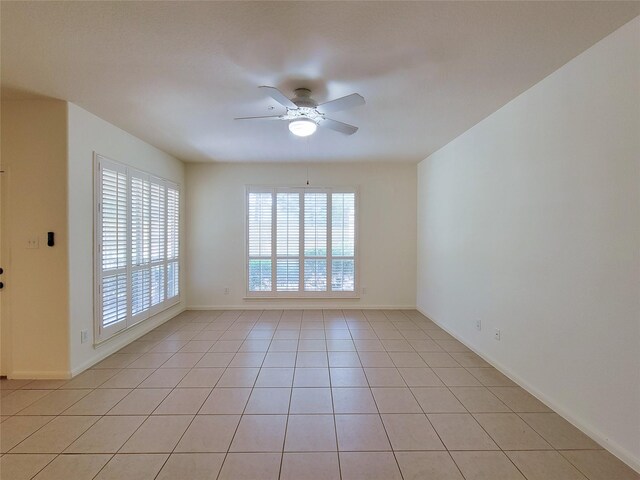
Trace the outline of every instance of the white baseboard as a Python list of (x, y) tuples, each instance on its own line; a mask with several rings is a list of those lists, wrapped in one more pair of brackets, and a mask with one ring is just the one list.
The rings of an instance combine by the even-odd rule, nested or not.
[(68, 371), (15, 371), (8, 375), (7, 374), (7, 378), (20, 380), (24, 379), (33, 380), (31, 379), (46, 380), (71, 379), (72, 374)]
[(348, 310), (352, 309), (359, 310), (416, 310), (415, 305), (343, 305), (327, 303), (319, 304), (309, 304), (305, 303), (295, 304), (288, 304), (270, 303), (257, 305), (253, 304), (249, 305), (191, 305), (187, 306), (186, 310), (200, 310), (204, 311), (209, 310), (285, 310), (323, 309), (328, 310), (337, 309)]
[(444, 330), (517, 384), (546, 405), (570, 423), (595, 441), (626, 464), (631, 468), (640, 473), (640, 458), (638, 458), (631, 452), (610, 439), (588, 421), (582, 418), (576, 417), (571, 410), (531, 385), (522, 377), (491, 357), (477, 350), (465, 342), (460, 335), (426, 313), (426, 312), (417, 305), (416, 309)]
[(71, 370), (71, 376), (74, 377), (126, 346), (167, 321), (185, 311), (187, 309), (183, 306), (175, 310), (169, 309), (159, 313), (154, 317), (141, 322), (130, 331), (130, 336), (123, 337), (115, 336), (108, 340), (96, 346), (96, 354), (86, 361)]

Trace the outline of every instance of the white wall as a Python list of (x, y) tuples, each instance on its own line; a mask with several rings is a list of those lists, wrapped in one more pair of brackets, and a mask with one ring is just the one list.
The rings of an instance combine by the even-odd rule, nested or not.
[[(522, 384), (638, 470), (640, 466), (640, 21), (637, 17), (418, 165), (418, 308)], [(502, 341), (491, 338), (495, 327), (502, 331)], [(475, 331), (475, 318), (482, 319), (482, 332)]]
[(180, 184), (184, 187), (184, 166), (182, 162), (73, 104), (68, 103), (68, 128), (69, 236), (70, 347), (71, 371), (76, 374), (184, 309), (184, 294), (179, 304), (124, 332), (95, 348), (91, 342), (80, 344), (80, 330), (87, 329), (93, 333), (93, 152)]
[[(312, 186), (350, 186), (359, 188), (359, 239), (360, 286), (368, 290), (359, 300), (330, 299), (320, 300), (245, 300), (245, 185), (303, 186), (306, 182), (307, 164), (187, 164), (187, 286), (188, 306), (197, 308), (218, 307), (269, 308), (331, 306), (343, 306), (361, 308), (377, 306), (386, 307), (411, 307), (415, 306), (416, 216), (416, 164), (309, 164), (309, 178)], [(229, 295), (224, 294), (225, 286), (230, 289)]]
[[(3, 194), (2, 255), (2, 266), (5, 271), (1, 278), (6, 287), (0, 292), (2, 304), (1, 315), (2, 361), (0, 373), (15, 378), (54, 378), (67, 376), (69, 367), (68, 344), (68, 287), (67, 256), (68, 245), (67, 226), (67, 150), (66, 139), (67, 111), (65, 102), (53, 100), (2, 100), (1, 148), (3, 176)], [(48, 247), (45, 240), (47, 231), (55, 232), (55, 246)], [(28, 240), (36, 240), (38, 248), (27, 248)]]

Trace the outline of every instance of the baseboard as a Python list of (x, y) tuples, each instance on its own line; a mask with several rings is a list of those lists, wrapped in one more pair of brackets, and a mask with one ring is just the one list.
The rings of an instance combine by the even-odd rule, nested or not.
[(159, 326), (183, 312), (187, 309), (184, 305), (176, 310), (172, 311), (167, 310), (163, 312), (158, 313), (155, 318), (146, 320), (133, 327), (136, 330), (131, 330), (131, 337), (125, 338), (116, 336), (102, 344), (96, 346), (96, 355), (71, 370), (71, 376), (74, 377), (98, 363), (106, 358), (144, 335)]
[(12, 379), (16, 379), (20, 380), (25, 379), (31, 380), (33, 379), (44, 380), (48, 380), (69, 379), (72, 377), (71, 372), (67, 371), (16, 371), (7, 376), (7, 378)]
[(640, 473), (640, 460), (634, 454), (610, 439), (587, 421), (572, 414), (570, 410), (531, 385), (524, 379), (504, 365), (467, 344), (456, 331), (452, 330), (428, 314), (417, 305), (415, 310), (417, 310), (468, 348), (539, 400), (545, 404), (566, 420), (634, 470)]
[(327, 303), (319, 304), (287, 304), (271, 303), (267, 305), (263, 304), (257, 305), (253, 304), (249, 305), (190, 305), (185, 308), (188, 310), (200, 310), (204, 311), (209, 310), (289, 310), (320, 309), (329, 310), (335, 309), (348, 310), (416, 310), (415, 305), (339, 305)]

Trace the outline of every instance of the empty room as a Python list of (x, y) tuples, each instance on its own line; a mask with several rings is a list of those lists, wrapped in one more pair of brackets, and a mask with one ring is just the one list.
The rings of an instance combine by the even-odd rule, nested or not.
[(0, 480), (640, 480), (640, 1), (4, 1), (0, 13)]

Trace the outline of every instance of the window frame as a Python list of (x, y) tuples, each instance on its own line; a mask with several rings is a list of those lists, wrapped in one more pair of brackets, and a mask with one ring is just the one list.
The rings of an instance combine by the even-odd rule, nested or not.
[[(245, 292), (245, 299), (333, 299), (337, 298), (346, 299), (360, 299), (359, 292), (359, 187), (339, 186), (326, 187), (306, 186), (279, 186), (245, 185), (245, 216), (244, 254), (245, 262), (244, 276)], [(353, 193), (355, 217), (354, 228), (354, 291), (335, 291), (331, 290), (332, 260), (332, 197), (333, 193)], [(271, 291), (249, 291), (249, 266), (251, 258), (249, 252), (249, 193), (268, 193), (272, 194), (271, 217)], [(277, 291), (277, 258), (286, 259), (284, 255), (278, 256), (277, 251), (277, 193), (299, 193), (300, 208), (299, 213), (299, 291)], [(304, 256), (304, 193), (327, 193), (327, 218), (326, 243), (327, 253), (326, 257)], [(304, 259), (323, 259), (327, 260), (327, 291), (304, 291)], [(352, 258), (338, 255), (337, 259)]]
[[(182, 228), (183, 196), (180, 184), (133, 167), (94, 152), (93, 157), (93, 176), (94, 180), (93, 201), (93, 262), (94, 278), (93, 299), (94, 322), (93, 345), (98, 345), (160, 313), (180, 303), (183, 297), (183, 291), (180, 280), (183, 268), (182, 239)], [(102, 225), (103, 217), (101, 209), (102, 197), (102, 166), (126, 174), (126, 264), (125, 269), (127, 285), (126, 314), (125, 320), (115, 325), (103, 326), (102, 309)], [(132, 219), (132, 184), (133, 178), (148, 182), (150, 198), (152, 183), (161, 185), (164, 193), (164, 209), (163, 244), (164, 258), (160, 260), (152, 260), (150, 250), (148, 261), (143, 266), (133, 264), (132, 243), (133, 232)], [(151, 297), (147, 309), (134, 315), (133, 311), (132, 284), (133, 272), (149, 268), (149, 283), (151, 287), (151, 267), (159, 265), (164, 266), (164, 276), (163, 285), (164, 299), (153, 306)], [(177, 190), (178, 241), (177, 258), (169, 256), (168, 246), (169, 234), (169, 189)], [(170, 263), (177, 263), (178, 267), (178, 294), (167, 298), (169, 289), (168, 268)], [(151, 208), (149, 204), (149, 221), (151, 224)], [(149, 226), (149, 236), (151, 237), (151, 226)]]

